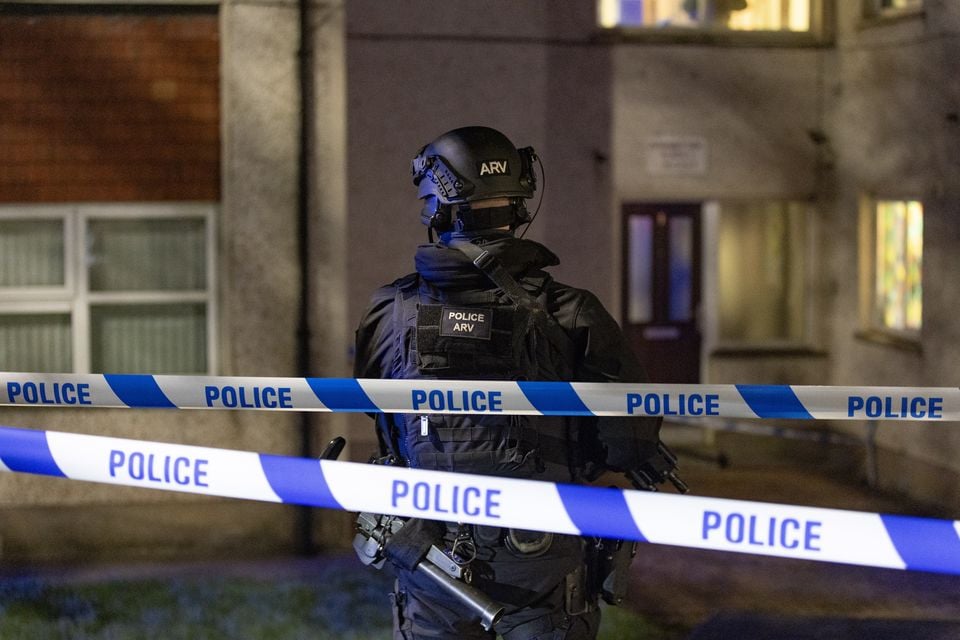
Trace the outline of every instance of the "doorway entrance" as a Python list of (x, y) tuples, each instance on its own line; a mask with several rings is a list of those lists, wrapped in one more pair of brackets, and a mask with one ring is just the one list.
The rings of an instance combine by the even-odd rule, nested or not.
[(652, 382), (669, 383), (698, 383), (700, 379), (700, 354), (702, 338), (698, 324), (701, 296), (701, 205), (697, 203), (632, 203), (623, 205), (623, 328), (629, 342), (646, 369)]

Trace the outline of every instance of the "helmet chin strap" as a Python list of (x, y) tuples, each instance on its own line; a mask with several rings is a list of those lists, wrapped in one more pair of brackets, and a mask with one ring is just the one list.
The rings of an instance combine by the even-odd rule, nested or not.
[[(532, 222), (522, 198), (509, 198), (509, 204), (495, 207), (474, 207), (468, 202), (446, 205), (431, 197), (425, 203), (421, 213), (421, 218), (428, 228), (428, 242), (435, 243), (434, 231), (442, 235), (449, 232), (475, 232), (508, 228), (511, 233), (524, 224)], [(456, 213), (452, 212), (456, 206)]]
[(510, 202), (509, 204), (501, 206), (477, 208), (472, 208), (467, 204), (461, 204), (458, 208), (456, 218), (453, 222), (453, 230), (467, 232), (506, 228), (515, 229), (519, 213), (516, 203)]

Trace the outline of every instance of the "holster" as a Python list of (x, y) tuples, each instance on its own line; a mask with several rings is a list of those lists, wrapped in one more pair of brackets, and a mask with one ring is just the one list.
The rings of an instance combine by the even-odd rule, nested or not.
[(627, 592), (630, 565), (638, 549), (638, 543), (631, 541), (597, 538), (588, 553), (588, 572), (592, 589), (609, 605), (621, 605)]

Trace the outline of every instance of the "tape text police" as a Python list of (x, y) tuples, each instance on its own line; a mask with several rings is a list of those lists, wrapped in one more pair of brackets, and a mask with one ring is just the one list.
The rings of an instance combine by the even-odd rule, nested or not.
[(208, 487), (207, 476), (208, 460), (179, 456), (149, 453), (138, 451), (128, 452), (116, 449), (110, 451), (109, 460), (109, 477), (126, 477), (133, 480), (172, 485), (203, 487)]
[(22, 403), (31, 404), (66, 405), (91, 405), (89, 383), (55, 382), (33, 382), (29, 381), (24, 383), (14, 382), (7, 382), (7, 389), (8, 401), (12, 404)]
[(236, 386), (217, 386), (209, 385), (204, 388), (206, 407), (213, 407), (256, 409), (292, 409), (291, 388), (287, 387), (257, 386), (250, 387)]
[(628, 414), (676, 416), (719, 416), (719, 396), (715, 394), (681, 393), (676, 395), (652, 393), (648, 394), (628, 393), (626, 397)]
[(446, 484), (422, 482), (410, 483), (404, 480), (393, 480), (390, 502), (394, 508), (412, 508), (417, 511), (426, 512), (437, 515), (444, 514), (472, 516), (483, 516), (487, 518), (497, 519), (501, 517), (498, 511), (500, 507), (500, 490), (473, 486), (462, 486), (455, 484)]
[(433, 390), (413, 389), (412, 394), (412, 406), (414, 410), (424, 410), (450, 412), (502, 412), (502, 392), (498, 391), (468, 390)]
[(943, 397), (907, 396), (849, 396), (848, 400), (847, 417), (919, 419), (939, 419), (943, 417)]
[(725, 541), (732, 544), (787, 549), (801, 549), (809, 551), (820, 551), (820, 530), (822, 523), (818, 521), (763, 515), (734, 513), (723, 513), (708, 510), (703, 513), (701, 536), (703, 540)]

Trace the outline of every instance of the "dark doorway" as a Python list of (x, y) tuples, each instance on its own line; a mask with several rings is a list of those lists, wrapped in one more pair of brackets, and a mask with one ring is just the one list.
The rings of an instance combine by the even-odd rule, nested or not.
[(644, 364), (652, 381), (666, 383), (699, 383), (701, 337), (697, 320), (701, 297), (701, 240), (700, 221), (701, 205), (697, 203), (672, 203), (668, 204), (624, 204), (623, 209), (623, 328), (634, 350)]

